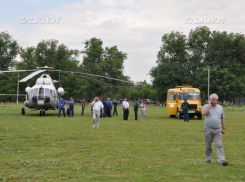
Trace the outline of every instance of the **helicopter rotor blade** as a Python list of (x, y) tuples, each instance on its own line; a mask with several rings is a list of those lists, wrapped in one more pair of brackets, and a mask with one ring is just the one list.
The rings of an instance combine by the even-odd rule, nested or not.
[(0, 71), (0, 73), (5, 73), (18, 72), (22, 72), (33, 71), (37, 71), (35, 70), (13, 70), (11, 71)]
[(20, 82), (25, 82), (37, 75), (41, 73), (47, 71), (45, 70), (39, 70), (37, 71), (32, 73), (19, 81)]
[[(118, 79), (105, 76), (98, 75), (86, 73), (81, 72), (67, 71), (59, 71), (62, 73), (69, 74), (73, 75), (71, 74), (77, 74), (90, 76), (103, 78), (108, 79), (114, 80), (122, 82), (127, 82), (133, 84), (135, 84), (131, 81), (129, 81)], [(144, 86), (146, 85), (139, 84), (137, 85)]]

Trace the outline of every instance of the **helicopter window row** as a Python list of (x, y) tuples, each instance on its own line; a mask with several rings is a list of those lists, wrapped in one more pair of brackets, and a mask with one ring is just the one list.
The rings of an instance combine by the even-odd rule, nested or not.
[(47, 88), (38, 88), (40, 89), (36, 88), (31, 91), (31, 96), (45, 95), (46, 96), (54, 96), (52, 97), (56, 98), (56, 92)]
[(32, 96), (37, 96), (38, 94), (38, 88), (36, 88), (32, 90), (31, 93)]

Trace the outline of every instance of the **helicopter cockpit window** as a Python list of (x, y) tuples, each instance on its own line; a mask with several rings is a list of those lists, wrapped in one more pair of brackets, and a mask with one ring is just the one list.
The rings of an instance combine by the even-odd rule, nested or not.
[(45, 89), (45, 96), (50, 96), (50, 89), (46, 88)]
[(43, 95), (44, 94), (44, 90), (45, 89), (41, 88), (39, 90), (39, 95)]
[(31, 91), (32, 96), (37, 96), (38, 94), (38, 88), (36, 88)]

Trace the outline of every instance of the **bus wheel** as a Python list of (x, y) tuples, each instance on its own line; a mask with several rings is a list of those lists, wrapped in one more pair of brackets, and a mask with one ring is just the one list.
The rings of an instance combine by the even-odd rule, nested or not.
[(177, 118), (180, 119), (182, 118), (182, 113), (180, 112), (177, 113)]

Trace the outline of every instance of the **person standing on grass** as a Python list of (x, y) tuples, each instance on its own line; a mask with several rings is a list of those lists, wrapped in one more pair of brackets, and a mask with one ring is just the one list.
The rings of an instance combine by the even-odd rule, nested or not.
[(94, 102), (94, 98), (93, 100), (92, 98), (89, 104), (91, 107), (91, 112), (93, 116), (93, 108), (91, 104)]
[(102, 99), (102, 103), (104, 107), (104, 113), (102, 114), (104, 118), (107, 117), (107, 103), (105, 98), (104, 101), (102, 97), (101, 101)]
[(141, 121), (143, 121), (143, 117), (146, 117), (147, 122), (149, 118), (147, 116), (145, 112), (146, 112), (146, 105), (142, 99), (141, 101), (141, 107), (140, 105), (141, 111)]
[(186, 98), (185, 97), (183, 104), (182, 102), (181, 107), (183, 110), (184, 122), (187, 122), (185, 121), (189, 122), (189, 115), (188, 110), (190, 106), (189, 103), (188, 103)]
[(124, 115), (124, 120), (128, 120), (129, 110), (129, 104), (127, 100), (127, 98), (125, 98), (123, 107)]
[(63, 100), (63, 98), (60, 98), (59, 106), (59, 110), (58, 117), (60, 117), (61, 113), (61, 109), (63, 112), (64, 118), (65, 116), (65, 109), (66, 101)]
[(81, 115), (84, 115), (84, 111), (86, 103), (85, 99), (86, 101), (86, 98), (83, 98), (81, 102), (82, 110)]
[[(225, 120), (224, 111), (222, 106), (218, 104), (218, 95), (214, 93), (210, 95), (210, 99), (209, 104), (204, 105), (203, 109), (201, 112), (203, 116), (207, 116), (205, 118), (205, 125), (204, 123), (205, 129), (205, 136), (206, 156), (206, 163), (211, 164), (212, 158), (212, 150), (211, 146), (214, 139), (214, 141), (216, 146), (217, 158), (219, 164), (223, 166), (229, 165), (227, 164), (229, 163), (225, 161), (225, 157), (224, 152), (222, 146), (222, 134), (225, 134), (226, 130), (225, 125)], [(221, 130), (221, 126), (222, 124), (222, 128)]]
[(125, 97), (122, 103), (123, 109), (122, 107), (123, 111), (123, 120), (125, 118), (124, 115), (125, 117), (124, 113), (124, 109), (125, 99), (126, 99)]
[(118, 105), (117, 100), (118, 99), (114, 99), (113, 102), (113, 117), (115, 113), (116, 115), (117, 116), (118, 116), (117, 107), (117, 103)]
[(97, 96), (93, 99), (95, 100), (91, 103), (91, 105), (93, 108), (93, 128), (99, 128), (100, 120), (100, 111), (102, 108), (102, 115), (104, 111), (104, 107), (102, 103)]
[(134, 106), (135, 120), (139, 119), (138, 118), (138, 111), (139, 105), (137, 99), (134, 99)]
[(69, 118), (72, 114), (72, 118), (74, 115), (74, 101), (72, 97), (70, 97), (69, 104)]
[(111, 116), (112, 104), (113, 106), (111, 99), (109, 98), (107, 98), (107, 113), (108, 117), (112, 117)]

